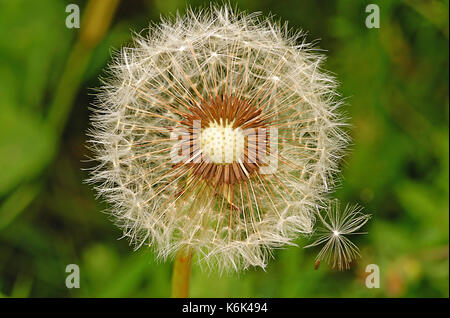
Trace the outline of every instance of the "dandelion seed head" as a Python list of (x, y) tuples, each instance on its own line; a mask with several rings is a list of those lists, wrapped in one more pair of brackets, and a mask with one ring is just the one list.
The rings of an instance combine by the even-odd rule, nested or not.
[(340, 101), (336, 92), (336, 80), (320, 67), (324, 57), (305, 41), (303, 34), (255, 13), (249, 14), (214, 5), (199, 12), (189, 10), (185, 15), (163, 20), (158, 24), (151, 26), (147, 35), (135, 35), (134, 44), (124, 48), (114, 57), (95, 106), (90, 134), (93, 151), (98, 164), (93, 170), (91, 180), (100, 195), (109, 203), (111, 213), (128, 238), (138, 246), (151, 245), (161, 260), (173, 255), (181, 248), (189, 248), (197, 255), (200, 264), (221, 270), (239, 270), (254, 266), (265, 267), (273, 249), (290, 244), (301, 234), (311, 234), (314, 224), (316, 206), (322, 203), (332, 188), (348, 138), (341, 128), (346, 124), (339, 112)]

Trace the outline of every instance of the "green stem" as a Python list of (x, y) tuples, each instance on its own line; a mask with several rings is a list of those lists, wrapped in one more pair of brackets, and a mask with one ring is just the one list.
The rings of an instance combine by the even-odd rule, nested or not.
[(172, 289), (171, 298), (188, 298), (189, 292), (189, 285), (191, 266), (192, 256), (192, 252), (188, 249), (180, 249), (177, 254), (174, 264), (172, 278)]

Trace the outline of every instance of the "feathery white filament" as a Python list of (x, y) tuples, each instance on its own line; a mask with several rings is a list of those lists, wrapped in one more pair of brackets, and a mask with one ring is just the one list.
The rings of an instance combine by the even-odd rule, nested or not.
[(316, 259), (319, 260), (324, 260), (334, 268), (341, 270), (349, 268), (351, 262), (360, 256), (359, 249), (347, 236), (357, 234), (364, 234), (357, 231), (370, 219), (370, 215), (361, 213), (362, 208), (357, 205), (347, 205), (343, 211), (341, 211), (339, 201), (335, 199), (327, 206), (325, 216), (318, 214), (321, 223), (313, 236), (317, 237), (314, 242), (304, 248), (311, 247), (324, 244)]

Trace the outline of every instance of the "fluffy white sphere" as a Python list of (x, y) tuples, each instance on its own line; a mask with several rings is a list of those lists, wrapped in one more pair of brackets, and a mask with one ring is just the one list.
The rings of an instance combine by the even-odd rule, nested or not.
[[(333, 78), (319, 68), (324, 56), (317, 54), (299, 33), (291, 34), (287, 28), (258, 15), (235, 12), (229, 7), (212, 7), (197, 13), (191, 12), (151, 27), (148, 36), (136, 36), (133, 47), (123, 48), (110, 67), (110, 77), (106, 79), (95, 108), (91, 133), (95, 157), (100, 163), (93, 172), (91, 181), (96, 182), (98, 191), (110, 204), (112, 213), (125, 234), (139, 246), (146, 244), (152, 245), (159, 256), (165, 258), (183, 247), (195, 252), (201, 262), (224, 269), (242, 269), (251, 265), (265, 267), (271, 249), (292, 243), (300, 233), (308, 234), (313, 231), (316, 210), (332, 187), (332, 177), (338, 170), (338, 163), (348, 139), (341, 129), (343, 122), (337, 111), (339, 104)], [(219, 154), (227, 159), (219, 163)]]

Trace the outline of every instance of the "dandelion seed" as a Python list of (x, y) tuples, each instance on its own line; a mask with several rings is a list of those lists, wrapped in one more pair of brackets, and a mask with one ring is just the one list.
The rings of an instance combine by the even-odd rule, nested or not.
[(357, 205), (347, 205), (343, 212), (340, 208), (338, 200), (333, 200), (327, 208), (325, 216), (319, 213), (318, 216), (322, 225), (318, 227), (315, 233), (316, 240), (311, 244), (304, 248), (325, 244), (316, 258), (316, 263), (315, 268), (317, 269), (321, 260), (324, 260), (334, 268), (341, 270), (349, 268), (351, 262), (360, 256), (358, 247), (345, 236), (357, 234), (366, 234), (361, 232), (356, 232), (370, 219), (370, 215), (361, 213), (362, 208)]
[(321, 260), (320, 262), (320, 259), (317, 259), (315, 263), (314, 269), (317, 270), (319, 268)]
[(110, 67), (110, 76), (106, 79), (95, 107), (91, 135), (95, 159), (100, 162), (93, 172), (90, 181), (95, 182), (98, 193), (110, 203), (112, 213), (127, 237), (139, 247), (145, 242), (153, 246), (158, 256), (164, 259), (181, 249), (187, 248), (198, 256), (201, 264), (236, 270), (253, 266), (265, 267), (272, 249), (291, 243), (301, 234), (311, 234), (316, 204), (321, 203), (333, 185), (333, 178), (347, 143), (347, 136), (340, 128), (345, 124), (338, 111), (340, 101), (336, 99), (335, 80), (318, 66), (324, 58), (305, 42), (301, 33), (292, 33), (287, 28), (255, 14), (238, 13), (227, 7), (211, 7), (198, 13), (191, 11), (172, 20), (165, 20), (151, 28), (148, 36), (136, 35), (133, 47), (122, 49)]

